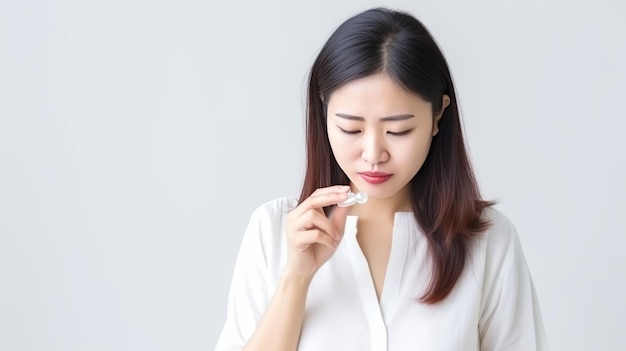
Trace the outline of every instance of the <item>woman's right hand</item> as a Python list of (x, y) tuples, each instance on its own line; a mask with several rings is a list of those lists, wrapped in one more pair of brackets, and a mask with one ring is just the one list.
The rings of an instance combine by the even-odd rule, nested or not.
[(340, 203), (347, 199), (347, 196), (350, 186), (331, 186), (324, 188), (320, 188), (316, 190), (296, 208), (288, 213), (287, 217), (288, 253), (288, 259), (284, 274), (305, 277), (312, 277), (317, 271), (335, 252), (343, 234), (348, 207), (335, 207), (332, 218), (328, 220), (322, 208)]

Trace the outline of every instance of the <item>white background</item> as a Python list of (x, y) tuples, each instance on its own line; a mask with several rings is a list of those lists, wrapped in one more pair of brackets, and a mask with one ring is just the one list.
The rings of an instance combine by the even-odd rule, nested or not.
[[(252, 209), (276, 197), (299, 194), (303, 170), (304, 85), (310, 64), (330, 33), (347, 17), (380, 3), (367, 1), (220, 1), (1, 1), (0, 8), (0, 350), (212, 350), (225, 316), (227, 291), (239, 243)], [(411, 11), (430, 29), (447, 58), (455, 80), (472, 159), (485, 196), (500, 201), (498, 206), (517, 226), (538, 293), (551, 350), (626, 350), (626, 259), (625, 182), (626, 11), (622, 1), (386, 1), (385, 5)]]

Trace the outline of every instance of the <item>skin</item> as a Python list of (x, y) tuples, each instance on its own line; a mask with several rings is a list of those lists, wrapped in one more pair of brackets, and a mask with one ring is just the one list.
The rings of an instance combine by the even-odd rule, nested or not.
[[(443, 109), (434, 115), (431, 103), (408, 93), (384, 74), (377, 74), (350, 82), (333, 92), (328, 102), (327, 129), (332, 150), (339, 165), (351, 181), (350, 186), (333, 186), (319, 189), (287, 215), (288, 261), (283, 270), (280, 283), (257, 328), (244, 350), (257, 350), (296, 351), (305, 313), (306, 298), (310, 284), (319, 268), (334, 254), (342, 237), (346, 218), (349, 214), (359, 216), (357, 239), (368, 262), (379, 298), (382, 291), (385, 272), (389, 257), (394, 213), (400, 211), (410, 211), (409, 182), (421, 167), (428, 153), (433, 136), (438, 133), (438, 123), (445, 108), (449, 103), (449, 96), (443, 95)], [(344, 208), (336, 207), (330, 220), (324, 215), (323, 208), (342, 202), (346, 199), (348, 190), (366, 192), (370, 197), (366, 203)], [(364, 171), (377, 171), (393, 174), (389, 180), (381, 184), (374, 185), (367, 182), (358, 174)], [(399, 115), (391, 120), (384, 118)]]
[[(332, 94), (328, 103), (327, 128), (332, 151), (339, 165), (349, 178), (354, 191), (363, 191), (369, 195), (369, 201), (361, 206), (355, 206), (354, 210), (364, 214), (386, 212), (410, 211), (409, 183), (422, 166), (428, 154), (432, 139), (438, 132), (438, 124), (444, 109), (434, 116), (431, 103), (405, 91), (385, 74), (377, 74), (346, 84), (338, 89)], [(365, 171), (375, 171), (394, 174), (389, 180), (381, 184), (369, 184), (358, 174)], [(443, 96), (443, 107), (449, 105), (449, 96)], [(383, 120), (390, 116), (400, 116), (395, 120)]]

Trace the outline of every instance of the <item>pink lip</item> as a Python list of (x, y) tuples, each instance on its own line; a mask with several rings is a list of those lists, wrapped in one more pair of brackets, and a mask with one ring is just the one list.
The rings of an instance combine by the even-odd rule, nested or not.
[(379, 184), (384, 182), (388, 180), (394, 174), (390, 174), (381, 172), (371, 172), (367, 171), (369, 172), (360, 172), (359, 175), (367, 182), (371, 184)]

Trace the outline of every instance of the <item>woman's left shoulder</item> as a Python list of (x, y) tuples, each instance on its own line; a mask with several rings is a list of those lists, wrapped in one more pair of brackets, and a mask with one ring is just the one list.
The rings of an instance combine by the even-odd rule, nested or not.
[(510, 253), (511, 250), (521, 252), (521, 246), (518, 232), (516, 227), (510, 218), (497, 208), (491, 206), (484, 209), (483, 218), (488, 222), (489, 226), (480, 236), (480, 240), (487, 252), (487, 254), (503, 254)]

